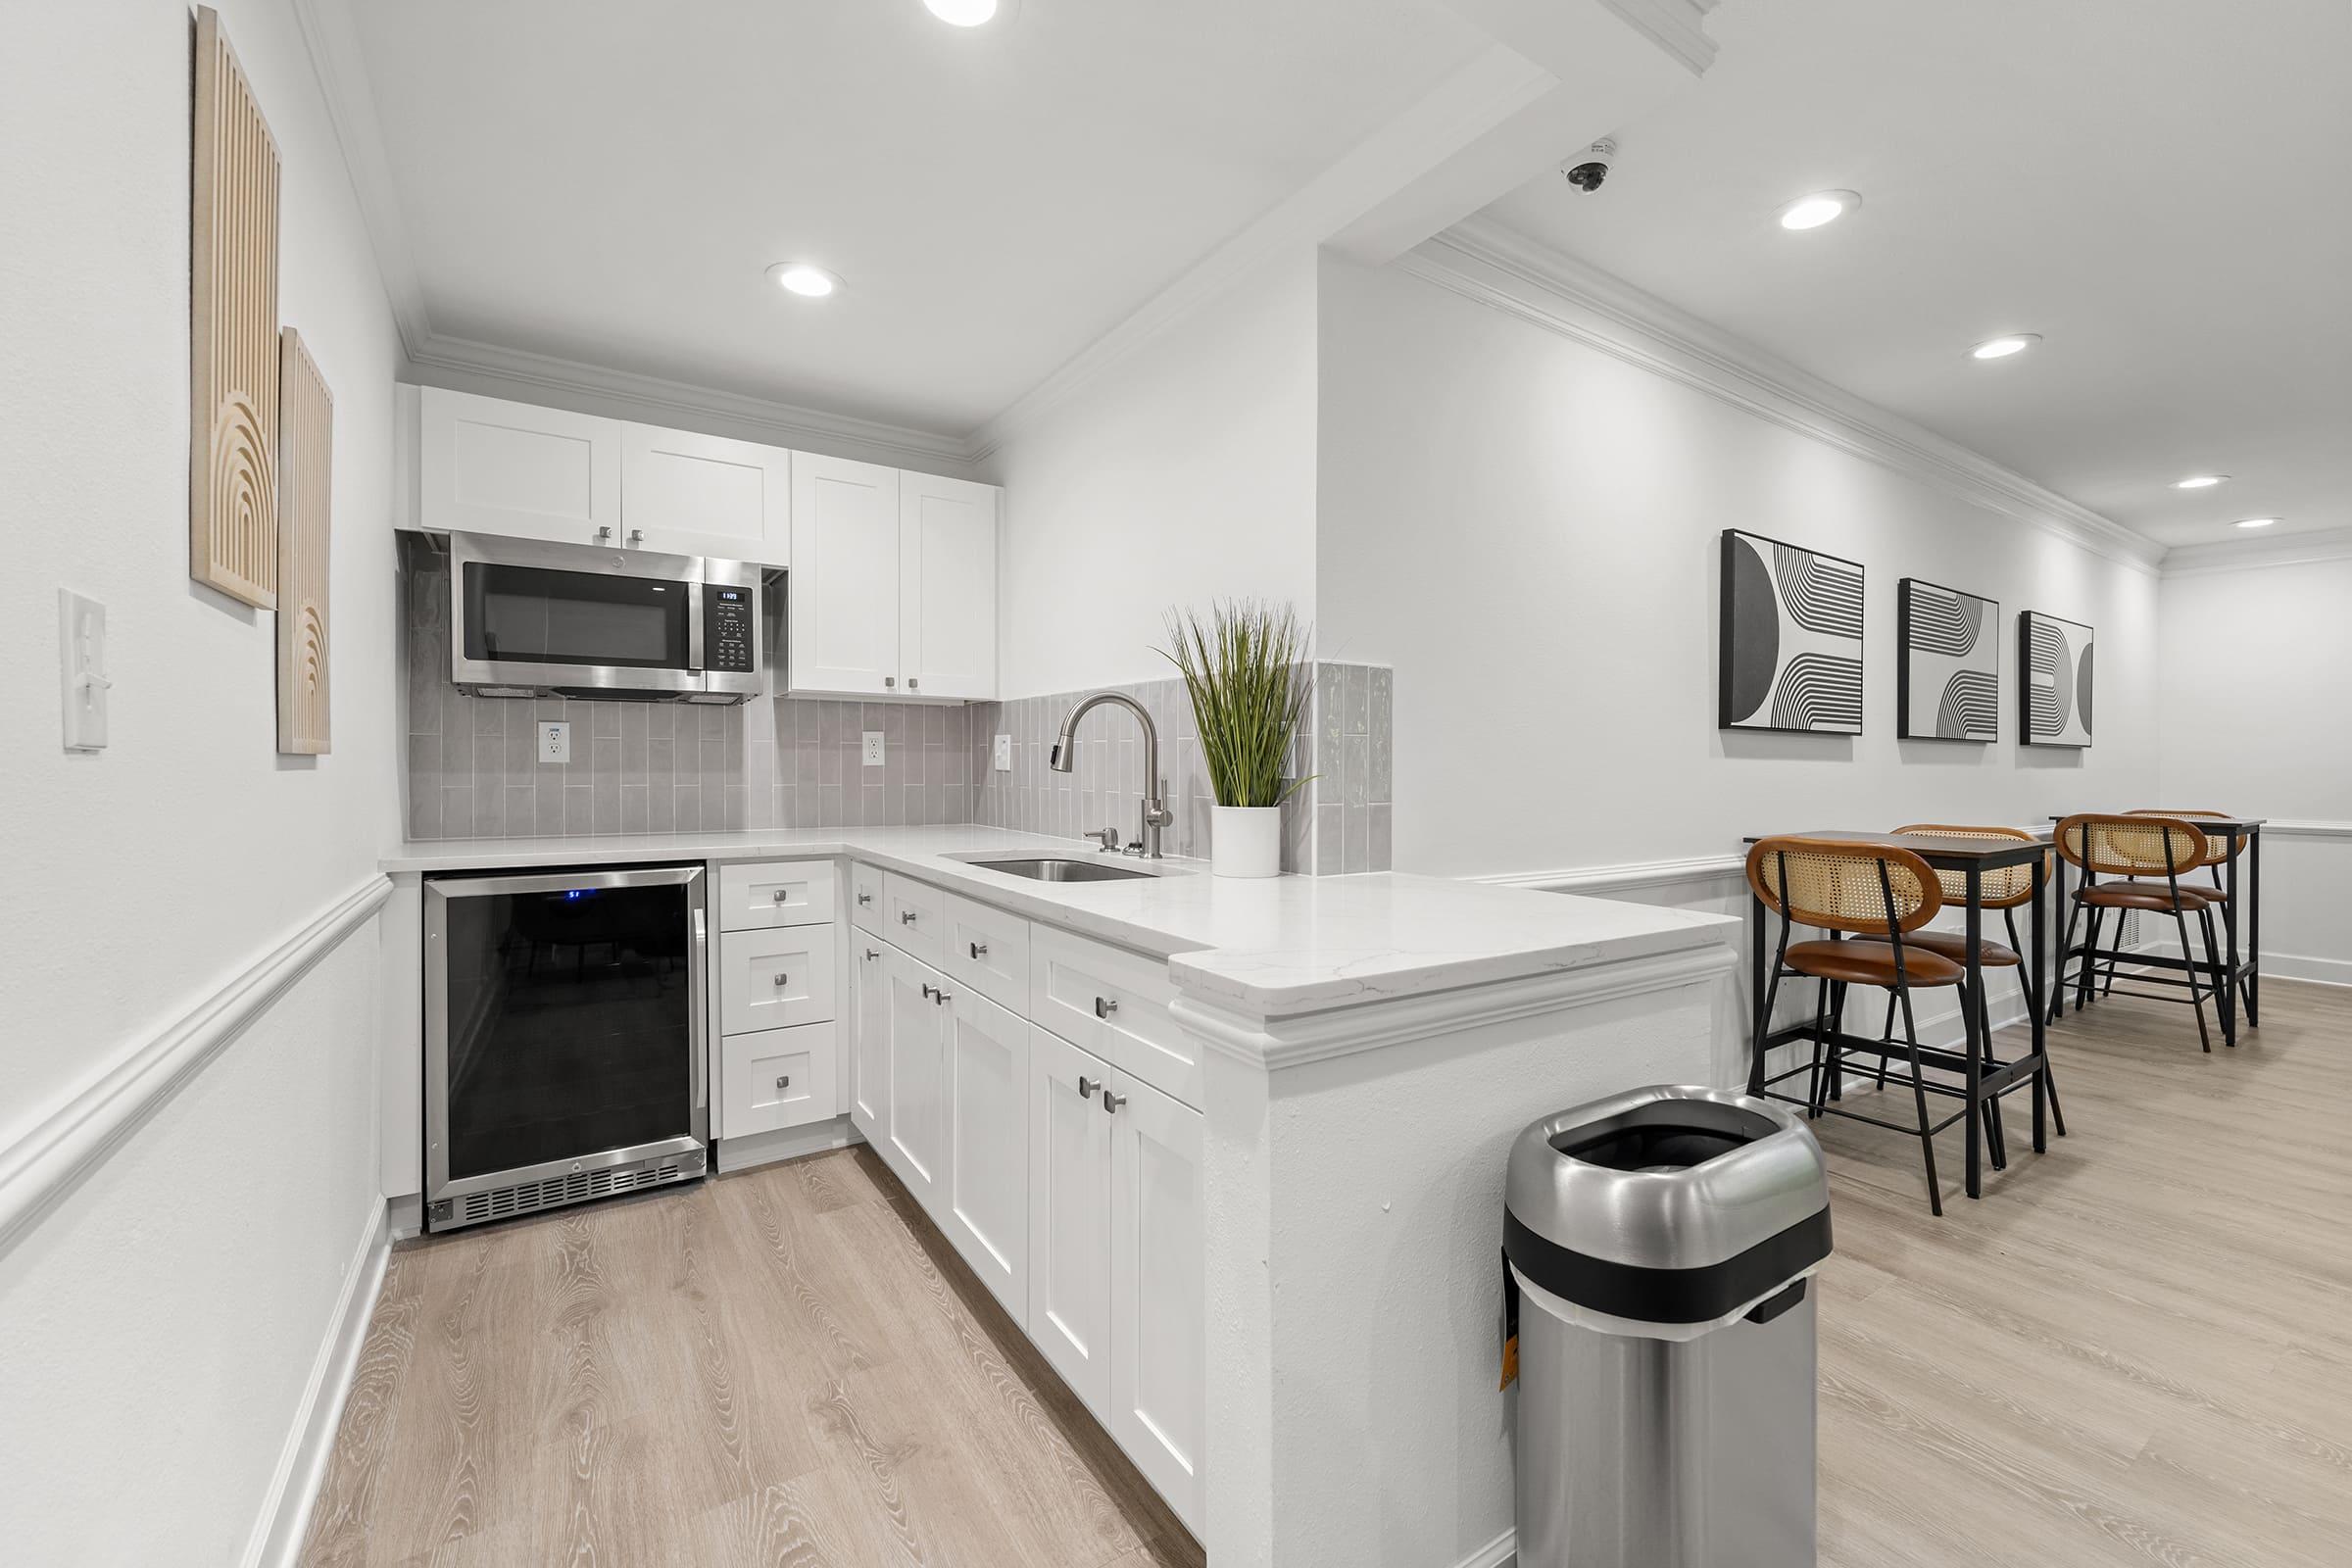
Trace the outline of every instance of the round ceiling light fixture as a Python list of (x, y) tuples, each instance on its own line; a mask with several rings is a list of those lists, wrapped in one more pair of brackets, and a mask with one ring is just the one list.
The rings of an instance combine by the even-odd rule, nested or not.
[(1005, 7), (998, 0), (924, 0), (925, 8), (938, 19), (954, 26), (968, 28), (982, 25), (997, 18)]
[(2023, 352), (2041, 341), (2040, 335), (2035, 333), (2011, 333), (1994, 337), (1979, 343), (1970, 350), (1970, 357), (1980, 361), (2007, 358)]
[(2244, 529), (2260, 528), (2274, 525), (2281, 519), (2274, 516), (2260, 516), (2239, 519), (2232, 523), (2234, 527)]
[(1833, 221), (1860, 204), (1859, 194), (1848, 190), (1830, 190), (1803, 196), (1783, 206), (1777, 214), (1779, 225), (1788, 230), (1804, 230), (1819, 227)]
[(2180, 490), (2195, 490), (2213, 487), (2227, 481), (2230, 476), (2225, 474), (2198, 473), (2174, 481), (2171, 487)]
[(768, 276), (782, 289), (797, 296), (813, 299), (825, 298), (839, 291), (843, 282), (837, 274), (808, 263), (789, 262), (776, 264), (767, 270)]

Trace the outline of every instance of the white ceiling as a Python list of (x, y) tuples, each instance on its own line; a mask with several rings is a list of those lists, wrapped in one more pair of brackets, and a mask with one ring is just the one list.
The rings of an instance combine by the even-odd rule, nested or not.
[[(1592, 264), (2163, 543), (2180, 545), (2352, 526), (2352, 5), (2306, 0), (1984, 0), (1934, 5), (1866, 0), (1732, 0), (1708, 20), (1721, 52), (1696, 91), (1623, 128), (1620, 164), (1600, 192), (1585, 196), (1551, 173), (1499, 200), (1487, 216)], [(1773, 221), (1780, 205), (1808, 191), (1856, 189), (1863, 206), (1826, 228), (1791, 234)], [(2000, 363), (1968, 361), (1969, 346), (2004, 330), (2043, 333), (2038, 349)], [(2168, 482), (2198, 470), (2232, 474), (2231, 484), (2185, 494)], [(2257, 514), (2284, 516), (2278, 528), (2244, 534), (2228, 523)]]
[[(350, 0), (351, 14), (425, 316), (434, 333), (959, 436), (1001, 410), (1460, 66), (1485, 40), (1437, 5), (1401, 0), (1022, 1), (1012, 22), (964, 31), (937, 23), (917, 0)], [(844, 276), (846, 291), (821, 305), (785, 297), (762, 273), (779, 259), (810, 259)]]

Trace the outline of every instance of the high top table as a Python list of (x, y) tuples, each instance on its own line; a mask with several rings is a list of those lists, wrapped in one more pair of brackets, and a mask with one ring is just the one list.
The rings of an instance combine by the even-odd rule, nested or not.
[[(1934, 869), (1960, 872), (1965, 880), (1964, 1032), (1984, 1014), (1983, 926), (1983, 877), (1988, 871), (2029, 863), (2034, 866), (2030, 953), (2022, 956), (2032, 970), (2034, 999), (2049, 998), (2046, 954), (2048, 867), (2056, 858), (2051, 834), (2017, 842), (1927, 834), (1898, 834), (1862, 830), (1816, 830), (1787, 835), (1749, 835), (1742, 842), (1751, 846), (1768, 836), (1809, 838), (1903, 850), (1919, 856)], [(1981, 1134), (1984, 1104), (2026, 1077), (2032, 1080), (2032, 1147), (2037, 1153), (2046, 1151), (2047, 1081), (2046, 1027), (2052, 1017), (2042, 1005), (2030, 1006), (2032, 1043), (2030, 1054), (1987, 1072), (1988, 1038), (1975, 1052), (1920, 1047), (1920, 1062), (1962, 1075), (1965, 1124), (1965, 1194), (1973, 1200), (1982, 1197)], [(1808, 1040), (1875, 1054), (1879, 1043), (1833, 1027), (1824, 1034), (1811, 1019), (1773, 1032), (1761, 1012), (1767, 978), (1766, 909), (1751, 888), (1750, 943), (1754, 1004), (1758, 1010), (1750, 1073), (1750, 1092), (1759, 1092), (1767, 1052), (1785, 1044)]]
[[(2165, 955), (2135, 955), (2134, 961), (2143, 965), (2204, 974), (2214, 984), (2226, 1046), (2234, 1047), (2240, 1001), (2248, 1026), (2259, 1027), (2259, 872), (2261, 830), (2267, 818), (2183, 817), (2209, 836), (2220, 835), (2231, 840), (2231, 851), (2223, 868), (2223, 884), (2227, 897), (2221, 914), (2227, 949), (2220, 969), (2184, 951), (2178, 958)], [(2066, 861), (2060, 856), (2056, 861), (2056, 902), (2062, 921), (2067, 918)], [(2242, 959), (2239, 947), (2240, 862), (2244, 864), (2245, 946)], [(2053, 992), (2045, 1002), (2050, 1021), (2056, 1022), (2063, 1008), (2063, 994)], [(2085, 952), (2088, 934), (2083, 948), (2071, 947), (2059, 958), (2062, 978), (2066, 959)], [(2089, 993), (2079, 987), (2078, 1012)]]

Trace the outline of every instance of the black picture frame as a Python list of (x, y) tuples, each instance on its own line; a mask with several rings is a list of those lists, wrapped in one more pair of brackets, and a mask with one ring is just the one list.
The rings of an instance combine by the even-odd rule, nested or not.
[[(1897, 736), (1898, 740), (1925, 740), (1948, 744), (1988, 745), (1998, 742), (1999, 622), (2001, 608), (1999, 600), (1925, 579), (1906, 577), (1898, 579), (1896, 661)], [(1991, 727), (1986, 735), (1942, 735), (1932, 729), (1914, 731), (1911, 699), (1912, 659), (1916, 589), (1925, 588), (1989, 607), (1992, 631), (1985, 644), (1992, 661), (1988, 714)]]
[[(2091, 698), (2095, 673), (2095, 626), (2040, 611), (2020, 612), (2017, 624), (2018, 652), (2018, 710), (2021, 745), (2063, 750), (2087, 750), (2094, 742), (2092, 717), (2096, 708)], [(2065, 662), (2066, 693), (2065, 710), (2081, 718), (2082, 739), (2040, 738), (2034, 714), (2035, 631), (2044, 622), (2083, 632), (2081, 651)]]
[[(1851, 737), (1865, 733), (1867, 616), (1867, 568), (1862, 563), (1743, 529), (1726, 528), (1719, 537), (1718, 729), (1730, 731)], [(1854, 680), (1851, 726), (1741, 722), (1735, 705), (1744, 672), (1740, 666), (1742, 611), (1752, 615), (1758, 608), (1742, 599), (1738, 588), (1740, 554), (1742, 539), (1778, 550), (1793, 551), (1851, 569), (1855, 577), (1853, 632), (1833, 634), (1853, 644)], [(1777, 596), (1773, 608), (1776, 618), (1781, 610)], [(1743, 710), (1750, 713), (1761, 710), (1751, 704)]]

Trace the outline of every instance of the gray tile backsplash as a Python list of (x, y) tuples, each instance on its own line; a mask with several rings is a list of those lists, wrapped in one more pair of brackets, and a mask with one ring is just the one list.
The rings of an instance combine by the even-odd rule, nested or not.
[[(779, 698), (723, 708), (560, 699), (476, 699), (459, 692), (450, 679), (447, 561), (418, 544), (407, 549), (404, 628), (409, 722), (406, 749), (409, 837), (430, 839), (946, 823), (972, 821), (972, 709)], [(547, 765), (536, 760), (535, 722), (542, 717), (567, 720), (571, 725), (571, 762)], [(862, 734), (871, 729), (886, 734), (884, 766), (862, 766)]]
[[(1072, 774), (1054, 774), (1047, 763), (1060, 724), (1083, 691), (974, 706), (970, 709), (974, 821), (1072, 838), (1092, 829), (1116, 826), (1129, 842), (1137, 836), (1144, 778), (1140, 733), (1130, 717), (1117, 710), (1091, 713), (1077, 738), (1078, 760)], [(1390, 868), (1393, 679), (1386, 666), (1316, 663), (1309, 717), (1295, 742), (1294, 776), (1312, 775), (1284, 808), (1284, 869), (1319, 875)], [(1209, 856), (1213, 799), (1184, 684), (1173, 678), (1116, 687), (1151, 712), (1159, 735), (1165, 800), (1176, 819), (1164, 835), (1168, 853), (1200, 858)], [(1001, 773), (993, 767), (993, 740), (1000, 732), (1011, 737), (1011, 767)]]

